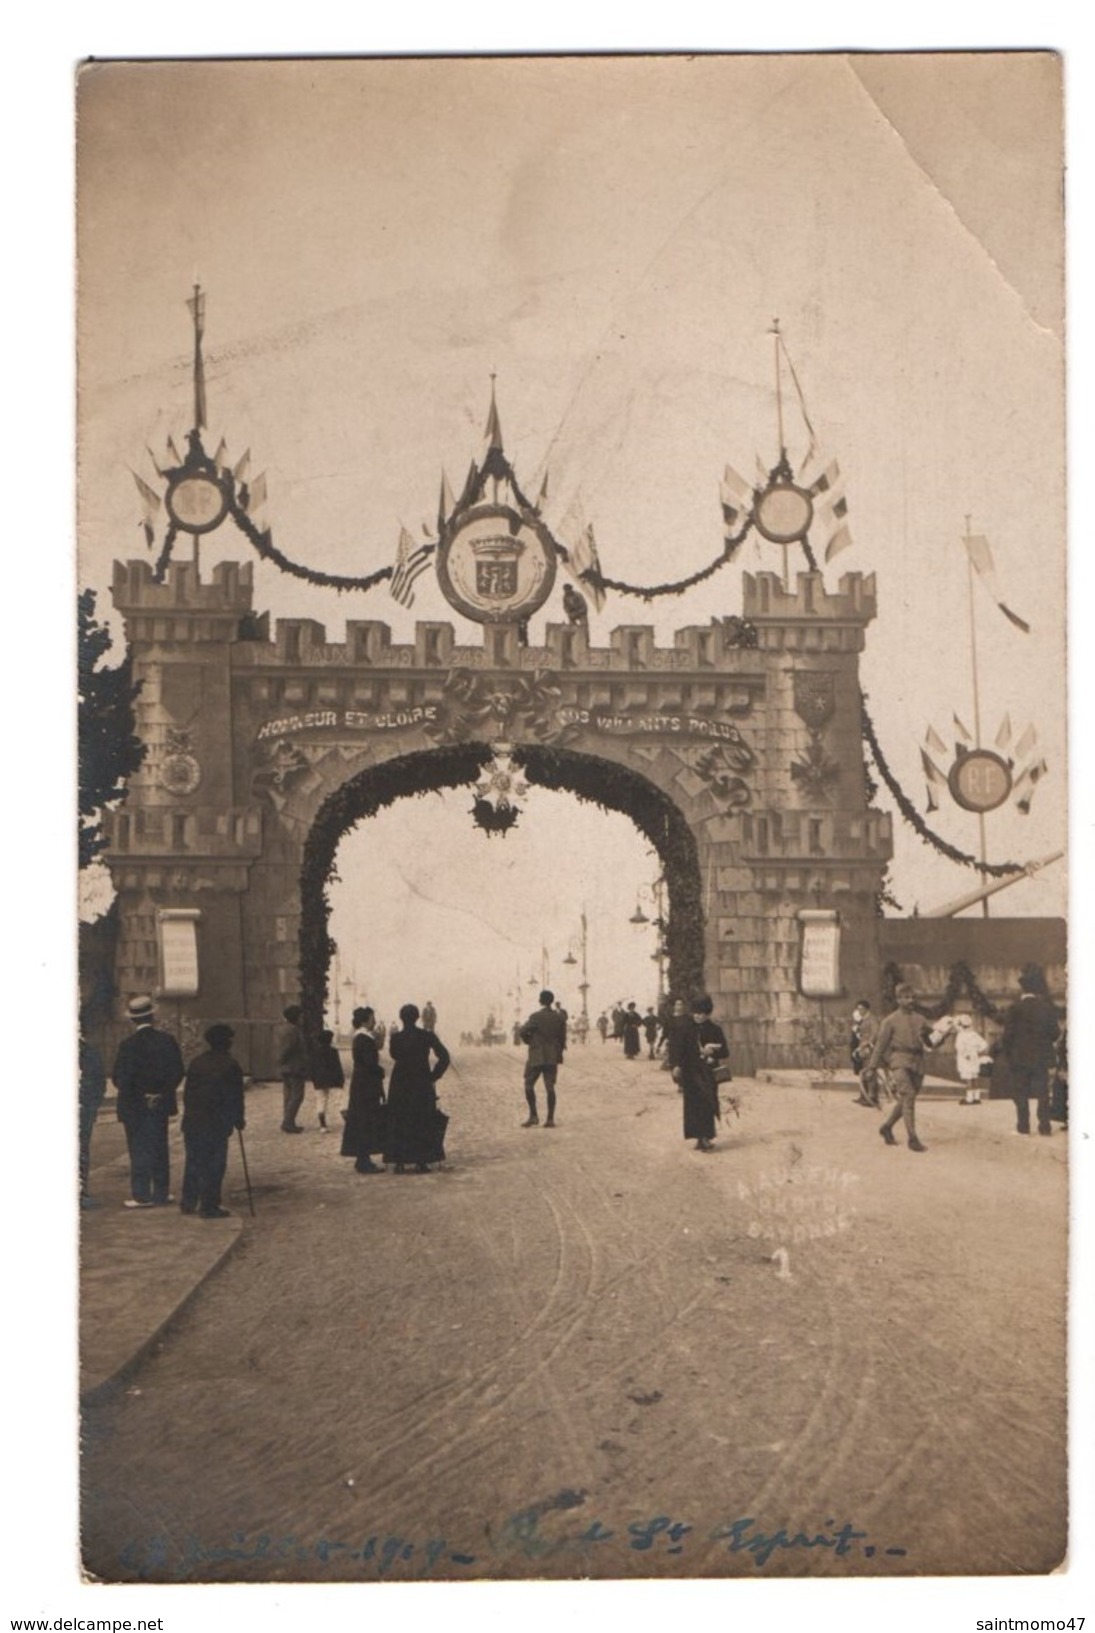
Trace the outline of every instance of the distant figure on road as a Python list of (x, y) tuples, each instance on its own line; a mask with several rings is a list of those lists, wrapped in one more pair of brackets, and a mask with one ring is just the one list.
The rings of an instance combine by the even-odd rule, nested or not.
[(280, 1130), (285, 1133), (299, 1133), (304, 1131), (296, 1120), (303, 1102), (309, 1066), (306, 1046), (301, 1025), (302, 1011), (300, 1006), (293, 1004), (283, 1010), (283, 1025), (277, 1033), (277, 1054), (278, 1068), (283, 1087), (283, 1115)]
[(602, 1043), (606, 1042), (609, 1028), (609, 1022), (607, 1014), (602, 1012), (598, 1018), (596, 1023), (596, 1027), (601, 1037)]
[(324, 1030), (320, 1036), (320, 1042), (315, 1051), (312, 1069), (312, 1078), (315, 1094), (319, 1127), (325, 1135), (328, 1131), (327, 1116), (331, 1091), (344, 1087), (345, 1077), (340, 1054), (334, 1043), (334, 1033), (330, 1030)]
[(142, 1208), (169, 1203), (169, 1172), (168, 1121), (177, 1114), (177, 1089), (185, 1070), (178, 1043), (170, 1033), (153, 1026), (154, 1006), (150, 996), (138, 996), (129, 1002), (126, 1014), (136, 1030), (119, 1045), (111, 1075), (117, 1088), (117, 1116), (125, 1130), (131, 1169), (131, 1197), (124, 1205), (129, 1208)]
[(683, 1138), (693, 1140), (697, 1151), (708, 1152), (713, 1149), (717, 1100), (717, 1091), (711, 1067), (701, 1049), (698, 1022), (707, 1018), (703, 1011), (697, 1010), (695, 1015), (690, 1015), (685, 1001), (679, 998), (675, 1003), (667, 1035), (668, 1059), (673, 1078), (681, 1089), (683, 1097)]
[[(413, 1163), (417, 1172), (428, 1172), (431, 1163), (444, 1161), (444, 1134), (447, 1121), (438, 1108), (435, 1084), (444, 1074), (450, 1063), (449, 1053), (433, 1032), (418, 1027), (419, 1011), (416, 1005), (406, 1004), (399, 1011), (401, 1029), (391, 1034), (389, 1048), (394, 1064), (389, 1089), (384, 1159), (394, 1164), (396, 1173), (404, 1173), (408, 1163)], [(436, 1063), (430, 1067), (431, 1054)]]
[(539, 993), (540, 1008), (532, 1014), (521, 1029), (521, 1039), (529, 1048), (524, 1074), (524, 1088), (529, 1114), (523, 1128), (539, 1125), (536, 1095), (536, 1080), (543, 1075), (547, 1102), (547, 1112), (544, 1127), (555, 1127), (557, 1069), (564, 1059), (567, 1037), (565, 1016), (553, 1008), (554, 993), (546, 989)]
[(437, 1020), (437, 1013), (432, 1000), (428, 1000), (422, 1010), (421, 1014), (422, 1028), (429, 1033), (435, 1031)]
[(642, 1028), (642, 1018), (638, 1012), (634, 1001), (630, 1001), (625, 1009), (623, 1017), (623, 1038), (624, 1054), (626, 1058), (637, 1058), (641, 1051), (640, 1035)]
[(180, 1209), (183, 1214), (199, 1213), (204, 1219), (229, 1217), (229, 1211), (221, 1206), (221, 1192), (226, 1169), (228, 1144), (233, 1130), (245, 1128), (243, 1073), (230, 1051), (235, 1032), (226, 1024), (214, 1024), (203, 1034), (209, 1049), (192, 1060), (184, 1078), (182, 1130), (186, 1152)]
[(656, 1053), (656, 1046), (659, 1028), (658, 1018), (652, 1006), (648, 1006), (646, 1013), (642, 1018), (642, 1026), (648, 1048), (648, 1058), (654, 1060)]
[(915, 1123), (916, 1100), (923, 1081), (925, 1048), (937, 1039), (925, 1017), (914, 1010), (916, 995), (910, 984), (902, 982), (894, 989), (898, 1008), (883, 1020), (867, 1065), (869, 1071), (887, 1069), (895, 1099), (893, 1109), (880, 1128), (879, 1133), (888, 1145), (896, 1145), (893, 1129), (898, 1119), (904, 1119), (909, 1149), (919, 1153), (927, 1150), (918, 1138)]
[(1044, 974), (1038, 965), (1026, 965), (1019, 977), (1020, 997), (1013, 1003), (1005, 1018), (1000, 1047), (1007, 1065), (1009, 1092), (1016, 1106), (1017, 1134), (1030, 1134), (1030, 1096), (1036, 1096), (1038, 1133), (1044, 1135), (1053, 1133), (1050, 1118), (1050, 1070), (1054, 1063), (1055, 1045), (1060, 1029), (1056, 1010), (1049, 996)]
[(371, 1007), (364, 1006), (353, 1010), (352, 1066), (349, 1095), (340, 1154), (355, 1157), (355, 1172), (372, 1175), (383, 1171), (372, 1157), (383, 1152), (385, 1143), (384, 1069), (380, 1062), (378, 1043), (375, 1034), (375, 1014)]

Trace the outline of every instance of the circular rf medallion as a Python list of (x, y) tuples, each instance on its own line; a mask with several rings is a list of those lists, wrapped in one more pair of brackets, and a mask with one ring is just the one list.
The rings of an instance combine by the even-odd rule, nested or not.
[(228, 499), (223, 487), (213, 476), (201, 472), (181, 475), (168, 487), (165, 499), (167, 510), (177, 527), (192, 534), (201, 534), (215, 529), (224, 518), (228, 507)]
[(813, 505), (810, 496), (806, 491), (791, 483), (775, 483), (755, 499), (754, 518), (759, 531), (772, 542), (783, 544), (793, 542), (805, 536), (813, 518)]
[(452, 606), (469, 619), (483, 623), (513, 622), (525, 619), (542, 606), (553, 589), (556, 572), (555, 551), (547, 530), (539, 520), (502, 505), (483, 504), (466, 511), (440, 541), (437, 559), (437, 575), (443, 593)]
[(1006, 801), (1012, 790), (1012, 777), (1007, 763), (996, 753), (983, 749), (975, 749), (958, 758), (948, 774), (948, 787), (957, 804), (970, 812), (983, 813), (996, 809)]
[(194, 793), (201, 782), (201, 768), (198, 761), (191, 755), (183, 753), (177, 753), (166, 756), (161, 766), (159, 779), (161, 787), (178, 797)]

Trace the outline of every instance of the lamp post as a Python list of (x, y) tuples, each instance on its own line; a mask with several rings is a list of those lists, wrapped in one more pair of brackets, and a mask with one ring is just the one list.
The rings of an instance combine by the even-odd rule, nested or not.
[(653, 923), (658, 937), (655, 951), (651, 956), (658, 964), (658, 1003), (660, 1007), (665, 996), (665, 972), (666, 950), (664, 938), (666, 923), (663, 903), (664, 877), (660, 875), (649, 888), (652, 892), (655, 915), (653, 921), (643, 912), (641, 900), (637, 899), (635, 913), (628, 918), (631, 924), (639, 926)]

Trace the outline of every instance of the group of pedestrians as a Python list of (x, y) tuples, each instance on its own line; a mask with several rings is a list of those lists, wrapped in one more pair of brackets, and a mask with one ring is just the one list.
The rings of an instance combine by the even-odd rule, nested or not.
[(655, 1059), (660, 1042), (659, 1033), (665, 1029), (651, 1005), (641, 1015), (634, 1000), (625, 1005), (622, 1000), (612, 1007), (611, 1016), (607, 1010), (598, 1017), (596, 1027), (603, 1044), (611, 1037), (622, 1044), (625, 1058), (638, 1058), (645, 1040), (649, 1059)]
[[(380, 1060), (385, 1036), (370, 1006), (355, 1007), (352, 1015), (351, 1070), (349, 1098), (344, 1117), (341, 1154), (355, 1158), (355, 1171), (362, 1174), (380, 1173), (386, 1165), (398, 1172), (428, 1172), (433, 1164), (444, 1161), (444, 1132), (448, 1121), (437, 1105), (436, 1084), (450, 1065), (450, 1055), (433, 1030), (437, 1013), (431, 1002), (420, 1012), (415, 1004), (404, 1004), (399, 1013), (399, 1025), (386, 1033), (393, 1069), (388, 1093), (384, 1092), (385, 1069)], [(315, 1087), (318, 1123), (322, 1132), (328, 1132), (329, 1093), (346, 1082), (341, 1059), (331, 1031), (323, 1031), (318, 1048), (309, 1052), (299, 1004), (285, 1008), (276, 1047), (283, 1091), (281, 1132), (289, 1135), (305, 1132), (298, 1120), (309, 1075)]]
[(178, 1090), (182, 1085), (183, 1105), (181, 1128), (186, 1153), (179, 1210), (208, 1219), (229, 1217), (220, 1200), (231, 1134), (245, 1127), (243, 1073), (231, 1052), (233, 1029), (223, 1022), (210, 1026), (203, 1036), (207, 1047), (185, 1067), (178, 1042), (169, 1032), (155, 1026), (155, 1007), (150, 997), (140, 995), (129, 1002), (126, 1013), (134, 1030), (120, 1043), (111, 1074), (117, 1090), (116, 1114), (125, 1131), (130, 1163), (131, 1194), (124, 1205), (132, 1211), (171, 1205), (168, 1132), (171, 1120), (178, 1115)]
[(881, 1096), (888, 1092), (894, 1104), (878, 1130), (886, 1145), (897, 1145), (895, 1126), (903, 1122), (908, 1148), (916, 1154), (927, 1151), (916, 1129), (916, 1103), (924, 1078), (926, 1052), (939, 1046), (950, 1036), (954, 1038), (957, 1069), (963, 1091), (959, 1103), (965, 1107), (981, 1104), (981, 1081), (986, 1067), (994, 1071), (994, 1052), (1006, 1079), (1006, 1092), (1016, 1107), (1016, 1133), (1031, 1134), (1030, 1100), (1035, 1099), (1038, 1134), (1052, 1135), (1051, 1106), (1052, 1074), (1056, 1065), (1061, 1026), (1041, 967), (1028, 964), (1019, 975), (1020, 994), (1005, 1015), (1000, 1036), (992, 1049), (966, 1014), (943, 1016), (933, 1021), (917, 1008), (917, 995), (910, 984), (902, 982), (895, 987), (896, 1008), (877, 1026), (865, 999), (857, 1005), (852, 1018), (851, 1056), (860, 1085), (858, 1103), (881, 1109)]

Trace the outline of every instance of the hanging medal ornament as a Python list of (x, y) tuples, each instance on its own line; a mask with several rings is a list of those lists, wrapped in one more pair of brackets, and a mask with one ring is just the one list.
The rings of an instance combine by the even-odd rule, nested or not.
[(813, 501), (808, 491), (791, 482), (776, 480), (755, 496), (753, 516), (755, 524), (764, 537), (777, 544), (789, 544), (806, 538), (813, 518)]
[(504, 834), (517, 823), (523, 801), (528, 792), (528, 783), (512, 759), (512, 744), (497, 740), (491, 746), (492, 755), (475, 787), (476, 798), (471, 813), (477, 825), (490, 835), (497, 833)]
[(437, 575), (443, 594), (452, 606), (466, 617), (480, 623), (506, 623), (523, 621), (539, 609), (550, 596), (556, 577), (556, 557), (550, 534), (541, 521), (530, 512), (521, 513), (506, 505), (487, 503), (463, 511), (444, 529), (437, 553)]

